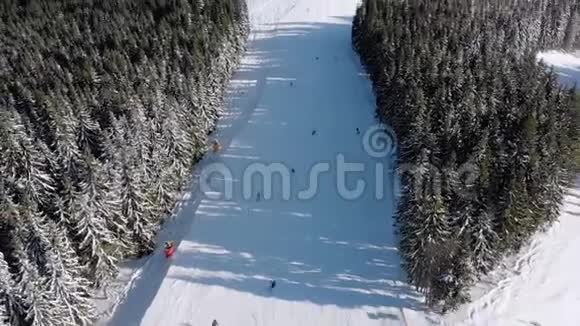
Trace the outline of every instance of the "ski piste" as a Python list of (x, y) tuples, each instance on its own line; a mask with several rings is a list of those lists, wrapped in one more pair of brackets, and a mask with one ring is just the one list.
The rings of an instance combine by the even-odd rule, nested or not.
[[(404, 281), (393, 223), (393, 180), (389, 157), (370, 156), (363, 143), (367, 132), (376, 125), (372, 87), (351, 46), (351, 24), (357, 1), (250, 0), (248, 4), (252, 30), (247, 52), (228, 90), (227, 104), (215, 135), (221, 145), (219, 153), (211, 151), (197, 169), (198, 173), (206, 166), (222, 164), (232, 171), (235, 191), (233, 200), (223, 200), (225, 188), (218, 176), (212, 178), (213, 194), (192, 193), (192, 203), (178, 212), (192, 219), (181, 239), (176, 239), (177, 251), (168, 261), (159, 253), (140, 272), (138, 280), (115, 311), (108, 325), (210, 325), (214, 319), (221, 325), (400, 325), (406, 322), (406, 313), (421, 309), (423, 298)], [(272, 199), (259, 189), (259, 179), (253, 183), (251, 198), (244, 198), (238, 189), (245, 170), (251, 163), (279, 163), (293, 170), (291, 200), (285, 200), (275, 178)], [(346, 181), (349, 188), (355, 188), (356, 179), (364, 180), (368, 187), (360, 198), (351, 200), (338, 193), (335, 168), (340, 155), (347, 162), (364, 164), (365, 172), (355, 173)], [(311, 199), (298, 199), (298, 193), (309, 185), (310, 171), (318, 163), (328, 163), (330, 170), (318, 178), (318, 188)], [(376, 197), (375, 166), (382, 164), (384, 189), (380, 200)], [(270, 280), (276, 280), (276, 288), (270, 288)]]
[[(209, 153), (196, 169), (192, 192), (186, 194), (178, 212), (179, 227), (171, 233), (177, 247), (173, 257), (166, 259), (161, 245), (132, 279), (124, 299), (115, 309), (108, 325), (211, 325), (214, 320), (221, 325), (357, 325), (535, 325), (580, 325), (575, 309), (580, 303), (577, 295), (579, 283), (572, 264), (580, 251), (579, 188), (569, 190), (560, 222), (546, 234), (540, 234), (508, 265), (474, 287), (473, 302), (442, 318), (425, 312), (422, 297), (407, 284), (401, 268), (392, 216), (397, 185), (391, 174), (384, 174), (384, 195), (380, 201), (375, 198), (376, 164), (385, 164), (385, 171), (392, 169), (388, 159), (371, 156), (364, 145), (366, 132), (375, 126), (375, 101), (370, 84), (350, 44), (350, 28), (357, 0), (248, 0), (252, 31), (248, 50), (228, 90), (227, 103), (215, 136), (220, 141), (220, 151)], [(253, 195), (244, 199), (240, 190), (244, 171), (252, 163), (279, 163), (291, 169), (292, 187), (291, 200), (284, 200), (275, 183), (273, 197), (267, 200), (263, 189), (252, 183)], [(367, 170), (355, 176), (373, 188), (354, 201), (338, 194), (335, 167), (339, 153), (348, 162), (362, 163)], [(221, 164), (231, 171), (236, 196), (229, 200), (223, 200), (226, 190), (217, 176), (211, 179), (212, 192), (200, 194), (197, 179), (204, 168)], [(296, 193), (309, 183), (309, 172), (318, 163), (329, 163), (331, 171), (321, 176), (315, 197), (306, 200), (296, 199)], [(565, 61), (564, 82), (579, 71), (580, 63), (574, 56), (550, 53), (550, 65)]]

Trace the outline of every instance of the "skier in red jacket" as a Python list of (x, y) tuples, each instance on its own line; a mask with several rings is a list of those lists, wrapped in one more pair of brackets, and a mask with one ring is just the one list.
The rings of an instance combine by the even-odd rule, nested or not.
[(167, 242), (165, 242), (165, 250), (164, 248), (166, 258), (169, 258), (173, 256), (175, 252), (175, 246), (173, 242), (169, 241)]

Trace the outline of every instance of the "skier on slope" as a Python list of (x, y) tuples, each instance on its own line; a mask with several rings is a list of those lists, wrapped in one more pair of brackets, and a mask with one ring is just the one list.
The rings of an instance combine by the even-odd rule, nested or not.
[(214, 153), (219, 152), (217, 151), (221, 150), (221, 146), (219, 142), (217, 140), (213, 140), (212, 145), (212, 149)]
[(173, 256), (175, 252), (175, 246), (173, 242), (171, 241), (167, 241), (169, 242), (165, 242), (165, 248), (164, 250), (166, 258), (169, 258)]

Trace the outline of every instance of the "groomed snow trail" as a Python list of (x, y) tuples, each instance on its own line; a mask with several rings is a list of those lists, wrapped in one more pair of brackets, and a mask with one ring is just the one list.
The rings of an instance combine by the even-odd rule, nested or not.
[[(179, 206), (177, 224), (165, 230), (162, 238), (173, 237), (179, 245), (175, 259), (166, 261), (160, 249), (132, 276), (127, 293), (108, 322), (111, 326), (152, 325), (209, 326), (214, 318), (220, 325), (317, 326), (425, 325), (484, 326), (539, 325), (580, 326), (580, 280), (578, 273), (580, 246), (580, 181), (567, 193), (559, 222), (547, 231), (534, 237), (527, 250), (506, 261), (506, 267), (493, 272), (472, 288), (473, 301), (441, 320), (424, 312), (421, 299), (403, 280), (392, 221), (392, 190), (397, 187), (386, 171), (384, 177), (384, 200), (375, 200), (375, 164), (389, 162), (384, 158), (374, 159), (362, 148), (363, 134), (374, 122), (374, 100), (370, 83), (364, 76), (356, 55), (350, 48), (350, 23), (356, 7), (356, 0), (248, 0), (252, 29), (250, 48), (228, 90), (228, 105), (219, 124), (217, 136), (224, 146), (223, 152), (206, 157), (198, 166), (197, 172), (218, 163), (230, 169), (234, 183), (234, 199), (224, 200), (225, 187), (216, 175), (210, 180), (218, 199), (200, 194), (198, 178), (194, 178), (192, 191), (186, 194)], [(253, 198), (243, 199), (243, 170), (252, 163), (280, 163), (296, 171), (291, 176), (291, 200), (282, 200), (281, 182), (274, 180), (273, 199), (265, 200), (257, 184), (253, 182)], [(339, 197), (336, 179), (337, 154), (343, 154), (347, 162), (363, 163), (366, 171), (355, 175), (368, 183), (364, 197), (350, 201)], [(553, 51), (540, 54), (540, 58), (555, 67), (563, 83), (570, 85), (580, 80), (580, 57)], [(297, 193), (307, 187), (311, 167), (320, 162), (330, 163), (331, 171), (320, 177), (316, 196), (308, 200), (296, 200)], [(270, 292), (268, 284), (269, 279), (277, 279), (277, 287)], [(352, 190), (355, 181), (351, 177), (349, 185)]]
[[(393, 182), (387, 157), (373, 158), (363, 148), (364, 133), (374, 125), (374, 100), (370, 83), (366, 78), (351, 47), (351, 21), (356, 8), (356, 0), (248, 0), (253, 31), (249, 49), (228, 90), (228, 105), (219, 124), (217, 135), (223, 145), (221, 153), (209, 154), (197, 171), (220, 165), (232, 172), (226, 179), (234, 184), (233, 198), (226, 199), (227, 188), (218, 174), (212, 174), (210, 181), (214, 196), (205, 196), (195, 189), (185, 199), (178, 214), (191, 218), (191, 223), (179, 235), (176, 257), (166, 261), (159, 250), (141, 270), (122, 303), (117, 307), (108, 325), (121, 326), (141, 325), (150, 326), (210, 325), (215, 318), (220, 325), (313, 326), (420, 325), (427, 322), (422, 312), (422, 298), (404, 282), (393, 225)], [(252, 163), (279, 163), (291, 171), (290, 200), (283, 199), (282, 178), (273, 178), (273, 198), (267, 200), (259, 178), (251, 180), (251, 199), (243, 195), (244, 173)], [(347, 182), (349, 190), (355, 188), (357, 179), (366, 182), (366, 189), (360, 199), (348, 200), (340, 196), (337, 166), (340, 154), (346, 162), (361, 163), (365, 172), (350, 173)], [(330, 171), (319, 176), (315, 197), (305, 200), (298, 199), (298, 193), (311, 185), (310, 172), (316, 163), (328, 163)], [(269, 279), (277, 280), (276, 289), (269, 289)], [(375, 172), (376, 164), (382, 164), (380, 173)], [(383, 186), (376, 190), (377, 178)]]

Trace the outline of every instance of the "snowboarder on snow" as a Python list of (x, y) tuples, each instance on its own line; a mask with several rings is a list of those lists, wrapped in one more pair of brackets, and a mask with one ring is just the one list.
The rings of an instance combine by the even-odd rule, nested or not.
[(212, 149), (214, 153), (215, 153), (221, 150), (221, 146), (219, 142), (217, 140), (213, 140), (212, 145)]
[(218, 326), (218, 324), (217, 320), (214, 319), (212, 323), (212, 326)]
[(172, 257), (175, 252), (175, 247), (173, 242), (171, 241), (167, 241), (169, 242), (165, 242), (165, 248), (164, 250), (166, 258), (168, 258)]
[(360, 134), (360, 129), (358, 128), (356, 128), (356, 133), (359, 134)]
[(270, 284), (270, 288), (273, 289), (274, 289), (276, 285), (276, 281), (275, 280), (271, 280)]
[(312, 135), (315, 135), (316, 134), (316, 130), (313, 130), (312, 133)]

